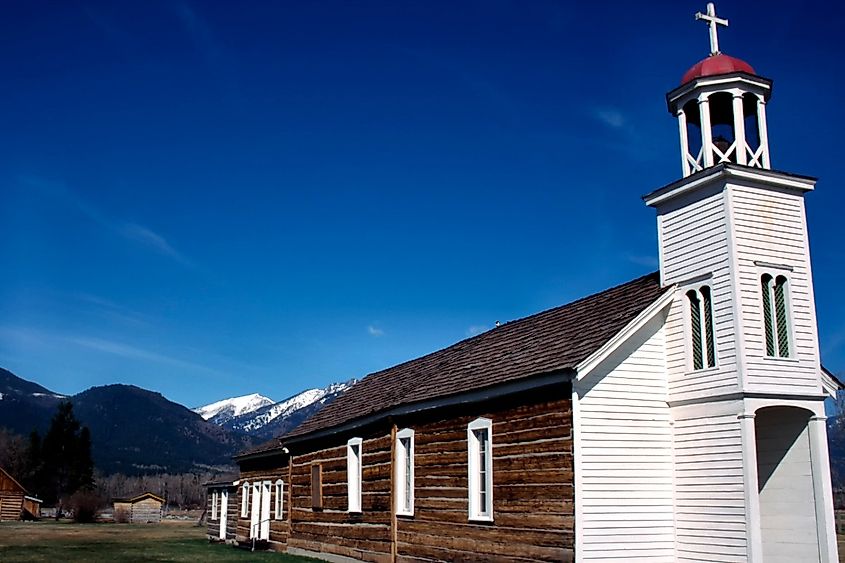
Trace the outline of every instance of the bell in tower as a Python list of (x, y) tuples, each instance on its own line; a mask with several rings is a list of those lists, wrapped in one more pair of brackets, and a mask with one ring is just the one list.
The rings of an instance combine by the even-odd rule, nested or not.
[(706, 14), (696, 13), (696, 19), (707, 22), (710, 29), (710, 55), (694, 65), (684, 74), (680, 86), (667, 94), (669, 112), (678, 117), (683, 173), (684, 177), (709, 167), (726, 162), (760, 168), (770, 169), (770, 162), (766, 122), (765, 106), (771, 94), (771, 80), (758, 76), (748, 63), (720, 52), (718, 42), (718, 25), (727, 26), (728, 20), (716, 17), (714, 5), (709, 2)]

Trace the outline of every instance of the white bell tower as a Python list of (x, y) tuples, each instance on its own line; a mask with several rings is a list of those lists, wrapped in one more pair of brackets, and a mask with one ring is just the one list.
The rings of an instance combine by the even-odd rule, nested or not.
[(718, 25), (727, 26), (729, 20), (716, 17), (714, 3), (708, 3), (706, 14), (696, 13), (696, 19), (707, 22), (710, 29), (710, 55), (692, 67), (684, 74), (680, 86), (667, 94), (668, 110), (678, 118), (683, 177), (688, 176), (705, 168), (724, 162), (769, 169), (770, 163), (765, 106), (771, 93), (771, 81), (758, 76), (748, 63), (720, 52), (718, 38)]
[(748, 63), (719, 52), (718, 27), (728, 25), (709, 3), (706, 12), (695, 15), (710, 26), (710, 55), (687, 70), (679, 86), (667, 94), (668, 109), (678, 119), (683, 177), (645, 196), (645, 203), (657, 210), (661, 283), (676, 290), (665, 324), (667, 402), (671, 412), (674, 462), (675, 546), (678, 559), (735, 561), (788, 563), (797, 562), (833, 563), (838, 562), (823, 401), (840, 385), (821, 370), (804, 197), (815, 188), (816, 179), (771, 169), (766, 117), (773, 82), (757, 75)]

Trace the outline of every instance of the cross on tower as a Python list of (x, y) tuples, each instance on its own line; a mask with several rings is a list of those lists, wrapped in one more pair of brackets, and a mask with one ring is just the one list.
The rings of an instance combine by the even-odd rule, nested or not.
[(711, 52), (710, 55), (715, 55), (720, 53), (719, 48), (717, 30), (717, 25), (728, 26), (728, 20), (716, 17), (714, 4), (711, 2), (707, 4), (707, 12), (705, 15), (698, 11), (695, 15), (696, 20), (704, 20), (708, 22), (709, 28)]

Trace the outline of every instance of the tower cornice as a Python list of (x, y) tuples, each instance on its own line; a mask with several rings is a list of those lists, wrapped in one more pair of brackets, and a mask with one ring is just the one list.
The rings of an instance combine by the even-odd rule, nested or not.
[(756, 185), (804, 192), (813, 191), (817, 179), (813, 177), (800, 175), (779, 171), (726, 163), (722, 163), (700, 171), (662, 187), (642, 197), (647, 206), (657, 207), (675, 198), (720, 182), (726, 182), (732, 180), (740, 182), (752, 182)]
[(711, 91), (716, 91), (739, 87), (749, 91), (758, 91), (767, 102), (771, 95), (773, 82), (771, 79), (741, 71), (730, 73), (696, 78), (672, 90), (666, 94), (668, 112), (674, 116), (677, 112), (679, 107), (689, 99), (702, 92)]

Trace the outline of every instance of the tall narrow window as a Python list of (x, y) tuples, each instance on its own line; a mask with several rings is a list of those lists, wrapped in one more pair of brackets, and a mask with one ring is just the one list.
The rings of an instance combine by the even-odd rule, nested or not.
[(704, 320), (706, 347), (706, 353), (707, 365), (710, 367), (715, 366), (715, 347), (713, 321), (712, 305), (710, 288), (704, 285), (700, 290), (702, 297), (702, 304)]
[(347, 450), (348, 512), (361, 512), (362, 484), (362, 438), (353, 438), (348, 441)]
[(312, 509), (317, 510), (321, 510), (323, 506), (322, 491), (322, 473), (320, 464), (313, 464), (311, 467), (311, 485)]
[(281, 479), (276, 481), (275, 486), (275, 494), (274, 517), (277, 521), (283, 519), (283, 504), (284, 484)]
[(469, 488), (468, 492), (469, 520), (493, 521), (492, 496), (493, 475), (492, 458), (492, 421), (485, 418), (479, 418), (468, 425), (468, 480)]
[(212, 491), (211, 504), (211, 511), (210, 520), (217, 520), (218, 504), (218, 490)]
[(396, 514), (413, 516), (414, 512), (414, 431), (410, 429), (403, 429), (397, 433), (395, 477), (396, 489)]
[(695, 371), (703, 368), (703, 348), (701, 324), (701, 303), (696, 290), (691, 290), (686, 293), (689, 300), (690, 312), (691, 345), (692, 351), (692, 366)]
[(788, 301), (788, 279), (782, 275), (775, 277), (769, 274), (762, 274), (761, 279), (761, 285), (766, 355), (772, 357), (789, 357), (791, 352)]
[(244, 482), (242, 486), (241, 507), (241, 517), (246, 518), (248, 515), (248, 508), (250, 487), (248, 482)]
[(686, 292), (689, 308), (691, 368), (697, 370), (716, 366), (716, 353), (711, 290), (709, 286), (703, 286), (697, 289), (692, 289)]

